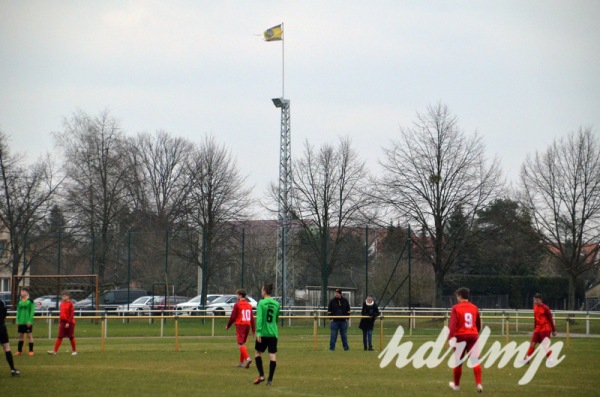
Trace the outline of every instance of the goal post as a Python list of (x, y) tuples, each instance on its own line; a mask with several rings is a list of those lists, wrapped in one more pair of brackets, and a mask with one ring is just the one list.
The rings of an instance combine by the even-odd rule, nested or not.
[(15, 300), (18, 300), (18, 292), (22, 287), (29, 286), (31, 299), (33, 299), (47, 295), (54, 295), (58, 296), (56, 307), (49, 309), (58, 309), (61, 294), (64, 292), (69, 292), (70, 297), (76, 301), (89, 297), (90, 295), (94, 298), (94, 302), (98, 302), (98, 291), (99, 287), (98, 280), (98, 275), (88, 274), (82, 275), (19, 275), (13, 276), (12, 282)]

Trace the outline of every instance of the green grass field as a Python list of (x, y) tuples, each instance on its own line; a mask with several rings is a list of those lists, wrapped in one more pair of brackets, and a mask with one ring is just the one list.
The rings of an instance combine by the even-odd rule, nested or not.
[[(178, 352), (174, 336), (174, 321), (170, 320), (162, 327), (163, 339), (159, 320), (153, 323), (143, 319), (110, 321), (103, 351), (100, 337), (100, 325), (86, 319), (78, 321), (77, 328), (79, 356), (70, 356), (70, 344), (65, 340), (57, 356), (45, 354), (53, 345), (55, 339), (48, 339), (49, 326), (46, 322), (37, 319), (34, 330), (36, 355), (15, 357), (16, 365), (23, 375), (11, 378), (4, 358), (0, 357), (0, 396), (156, 396), (224, 396), (245, 395), (322, 396), (326, 395), (367, 396), (419, 396), (476, 395), (472, 371), (464, 367), (460, 393), (452, 392), (447, 385), (452, 378), (452, 370), (443, 364), (436, 368), (397, 368), (393, 363), (382, 369), (379, 365), (378, 352), (363, 352), (360, 331), (352, 326), (349, 337), (351, 350), (344, 353), (339, 342), (336, 352), (328, 352), (328, 328), (319, 326), (316, 351), (313, 344), (313, 329), (310, 321), (296, 321), (295, 327), (280, 327), (278, 364), (273, 386), (269, 388), (263, 383), (255, 386), (251, 382), (258, 376), (254, 362), (250, 369), (235, 368), (239, 356), (233, 328), (225, 333), (223, 319), (215, 321), (214, 334), (211, 320), (203, 324), (197, 319), (179, 320)], [(555, 368), (540, 367), (532, 381), (521, 387), (517, 383), (527, 368), (514, 369), (512, 362), (502, 369), (496, 365), (483, 370), (484, 393), (502, 396), (600, 396), (600, 338), (570, 338), (567, 350), (565, 337), (552, 339), (565, 342), (565, 360)], [(411, 355), (424, 341), (435, 340), (442, 324), (423, 321), (415, 335), (404, 339), (414, 343)], [(398, 324), (389, 321), (385, 328), (384, 347)], [(529, 339), (524, 328), (521, 334), (513, 332), (510, 340), (520, 343)], [(500, 329), (492, 327), (492, 339), (505, 344), (505, 337), (498, 335)], [(16, 352), (16, 330), (9, 325), (12, 350)], [(248, 351), (252, 352), (254, 342), (252, 338), (248, 343)], [(374, 345), (379, 350), (378, 333)], [(50, 327), (54, 336), (56, 325)]]

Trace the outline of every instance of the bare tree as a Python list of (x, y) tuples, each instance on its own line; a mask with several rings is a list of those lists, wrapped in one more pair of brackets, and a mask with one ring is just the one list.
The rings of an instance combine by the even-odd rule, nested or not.
[(156, 284), (157, 280), (186, 289), (189, 279), (189, 273), (194, 270), (193, 262), (188, 261), (185, 254), (181, 255), (185, 248), (180, 245), (179, 235), (182, 230), (186, 230), (185, 222), (187, 214), (190, 210), (190, 196), (192, 187), (190, 169), (190, 164), (194, 146), (191, 142), (181, 138), (174, 138), (164, 131), (158, 131), (154, 134), (143, 132), (128, 140), (127, 159), (129, 172), (127, 185), (130, 190), (132, 211), (135, 215), (136, 229), (140, 237), (135, 239), (133, 247), (136, 259), (140, 265), (135, 276), (139, 280), (146, 280), (147, 284)]
[[(9, 243), (7, 248), (10, 254), (6, 263), (0, 263), (1, 267), (7, 267), (13, 276), (26, 274), (30, 265), (27, 261), (25, 250), (27, 236), (48, 214), (52, 206), (53, 200), (61, 181), (55, 179), (53, 168), (49, 159), (41, 160), (31, 166), (26, 167), (21, 156), (10, 154), (7, 135), (0, 131), (0, 182), (1, 186), (0, 199), (0, 230), (4, 229), (9, 235)], [(43, 247), (35, 247), (37, 251)]]
[(130, 162), (129, 168), (131, 181), (129, 185), (135, 209), (153, 218), (150, 226), (157, 227), (163, 230), (167, 228), (173, 230), (174, 226), (183, 221), (192, 186), (189, 170), (191, 158), (194, 148), (192, 143), (182, 138), (174, 138), (164, 131), (158, 131), (153, 135), (146, 133), (139, 133), (136, 137), (129, 140), (128, 158)]
[(302, 231), (299, 236), (301, 247), (300, 255), (304, 254), (305, 266), (314, 273), (321, 275), (321, 305), (326, 306), (328, 280), (336, 268), (344, 266), (340, 250), (344, 247), (344, 242), (352, 238), (352, 233), (357, 229), (350, 227), (365, 223), (364, 211), (371, 202), (366, 191), (366, 186), (368, 174), (364, 163), (353, 149), (349, 138), (341, 138), (337, 146), (326, 144), (317, 150), (306, 141), (303, 156), (293, 162), (292, 202), (290, 210), (294, 224), (299, 224)]
[(569, 277), (569, 309), (575, 309), (575, 296), (577, 280), (584, 274), (597, 270), (600, 242), (600, 141), (590, 128), (580, 130), (572, 133), (549, 146), (546, 151), (527, 158), (521, 170), (521, 177), (524, 205), (531, 210), (536, 226), (553, 254), (557, 257), (563, 269)]
[[(58, 146), (64, 151), (66, 176), (65, 187), (65, 202), (67, 211), (72, 217), (69, 223), (84, 231), (90, 236), (94, 236), (95, 251), (94, 255), (100, 280), (106, 283), (105, 276), (112, 276), (114, 283), (118, 282), (118, 274), (121, 262), (117, 244), (123, 240), (125, 232), (130, 229), (129, 208), (130, 198), (127, 184), (129, 171), (126, 165), (126, 140), (117, 120), (110, 116), (108, 111), (103, 111), (97, 117), (92, 117), (78, 110), (70, 119), (64, 119), (64, 131), (55, 134)], [(114, 269), (111, 275), (104, 275), (109, 265)]]
[(388, 205), (403, 218), (418, 224), (422, 238), (416, 239), (417, 256), (431, 264), (435, 275), (435, 294), (432, 305), (440, 305), (444, 279), (469, 240), (467, 230), (462, 230), (463, 238), (458, 239), (448, 236), (450, 221), (455, 213), (462, 212), (465, 227), (472, 225), (476, 211), (495, 198), (501, 182), (501, 173), (497, 159), (490, 165), (486, 164), (483, 142), (478, 135), (468, 136), (461, 130), (456, 117), (451, 114), (445, 105), (429, 106), (426, 113), (417, 115), (417, 120), (412, 127), (401, 129), (401, 137), (384, 150), (384, 159), (380, 163), (385, 170), (384, 176), (375, 182), (378, 197), (384, 204)]
[[(200, 230), (205, 232), (200, 238), (194, 233), (190, 233), (189, 251), (202, 269), (203, 284), (205, 288), (210, 283), (212, 278), (218, 276), (219, 272), (232, 265), (231, 247), (239, 245), (239, 234), (236, 226), (232, 222), (248, 219), (249, 209), (253, 204), (250, 188), (245, 188), (246, 178), (241, 176), (236, 163), (231, 154), (224, 146), (219, 146), (213, 137), (207, 137), (193, 154), (190, 169), (190, 174), (192, 178), (192, 189), (188, 204), (188, 224), (191, 230)], [(203, 303), (207, 293), (206, 289), (202, 287)], [(198, 237), (201, 241), (198, 245)]]
[(260, 296), (260, 291), (266, 280), (275, 280), (275, 265), (277, 258), (276, 246), (275, 242), (277, 238), (277, 220), (251, 220), (249, 221), (240, 223), (239, 227), (243, 227), (245, 235), (244, 240), (244, 268), (239, 270), (244, 274), (239, 273), (240, 279), (243, 277), (244, 283), (241, 287), (246, 289), (249, 294), (255, 297)]

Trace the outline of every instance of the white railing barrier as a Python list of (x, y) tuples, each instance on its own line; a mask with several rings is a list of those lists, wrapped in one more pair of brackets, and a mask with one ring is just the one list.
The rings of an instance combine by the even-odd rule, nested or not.
[[(444, 308), (386, 308), (381, 311), (383, 316), (387, 319), (407, 319), (411, 337), (417, 328), (417, 320), (432, 319), (443, 319), (444, 325), (448, 324), (450, 309)], [(533, 310), (498, 310), (482, 309), (481, 313), (485, 323), (500, 325), (501, 335), (509, 337), (511, 319), (514, 325), (512, 330), (519, 332), (519, 320), (523, 319), (528, 326), (524, 329), (527, 331), (533, 323)], [(600, 319), (600, 312), (562, 311), (553, 311), (557, 324), (566, 321), (567, 336), (571, 333), (571, 322), (578, 318), (583, 321), (585, 315), (585, 331), (581, 328), (581, 332), (585, 332), (585, 336), (590, 336), (597, 328), (592, 328)], [(296, 320), (304, 320), (309, 319), (313, 320), (315, 326), (328, 326), (326, 310), (318, 308), (292, 307), (283, 311), (282, 320), (288, 319), (287, 323), (291, 328)], [(153, 316), (151, 310), (138, 314), (148, 315), (153, 324), (154, 318), (160, 318), (160, 337), (165, 337), (165, 323), (169, 318), (174, 319), (180, 318), (211, 319), (211, 337), (216, 335), (215, 320), (221, 319), (227, 320), (229, 316), (215, 316), (203, 311), (196, 311), (194, 316), (174, 316), (175, 311), (163, 311), (159, 316)], [(122, 316), (110, 311), (100, 312), (90, 311), (86, 312), (79, 310), (76, 317), (80, 320), (87, 319), (97, 322), (101, 319), (120, 319), (124, 322), (129, 322), (130, 319), (140, 319), (139, 315), (127, 316)], [(48, 323), (48, 339), (53, 339), (53, 326), (58, 317), (58, 312), (48, 311), (36, 313), (36, 317)], [(108, 321), (102, 321), (103, 338), (108, 338)], [(350, 315), (350, 321), (355, 318), (360, 318), (360, 315)], [(352, 308), (354, 313), (360, 313), (360, 308)], [(500, 322), (494, 321), (500, 315)], [(14, 319), (14, 316), (10, 316), (6, 319)]]

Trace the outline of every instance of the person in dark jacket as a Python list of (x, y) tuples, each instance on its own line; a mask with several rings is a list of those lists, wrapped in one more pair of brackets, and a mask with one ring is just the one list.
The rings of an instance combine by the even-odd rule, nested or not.
[(330, 328), (331, 332), (330, 337), (330, 343), (329, 350), (334, 352), (338, 333), (340, 334), (344, 350), (349, 350), (347, 339), (348, 317), (343, 318), (351, 313), (350, 305), (347, 299), (342, 296), (342, 290), (338, 288), (335, 291), (335, 297), (329, 302), (327, 314), (329, 316), (341, 316), (337, 318), (332, 318)]
[(366, 300), (363, 303), (361, 314), (363, 316), (370, 316), (367, 318), (362, 318), (360, 321), (359, 327), (362, 331), (363, 335), (363, 340), (364, 350), (368, 350), (373, 351), (372, 341), (372, 337), (374, 326), (375, 320), (380, 314), (378, 307), (374, 300), (372, 296), (367, 296)]
[(8, 332), (6, 326), (7, 308), (4, 301), (0, 299), (0, 343), (5, 354), (5, 356), (11, 370), (11, 376), (17, 376), (21, 373), (15, 368), (12, 353), (10, 348)]

